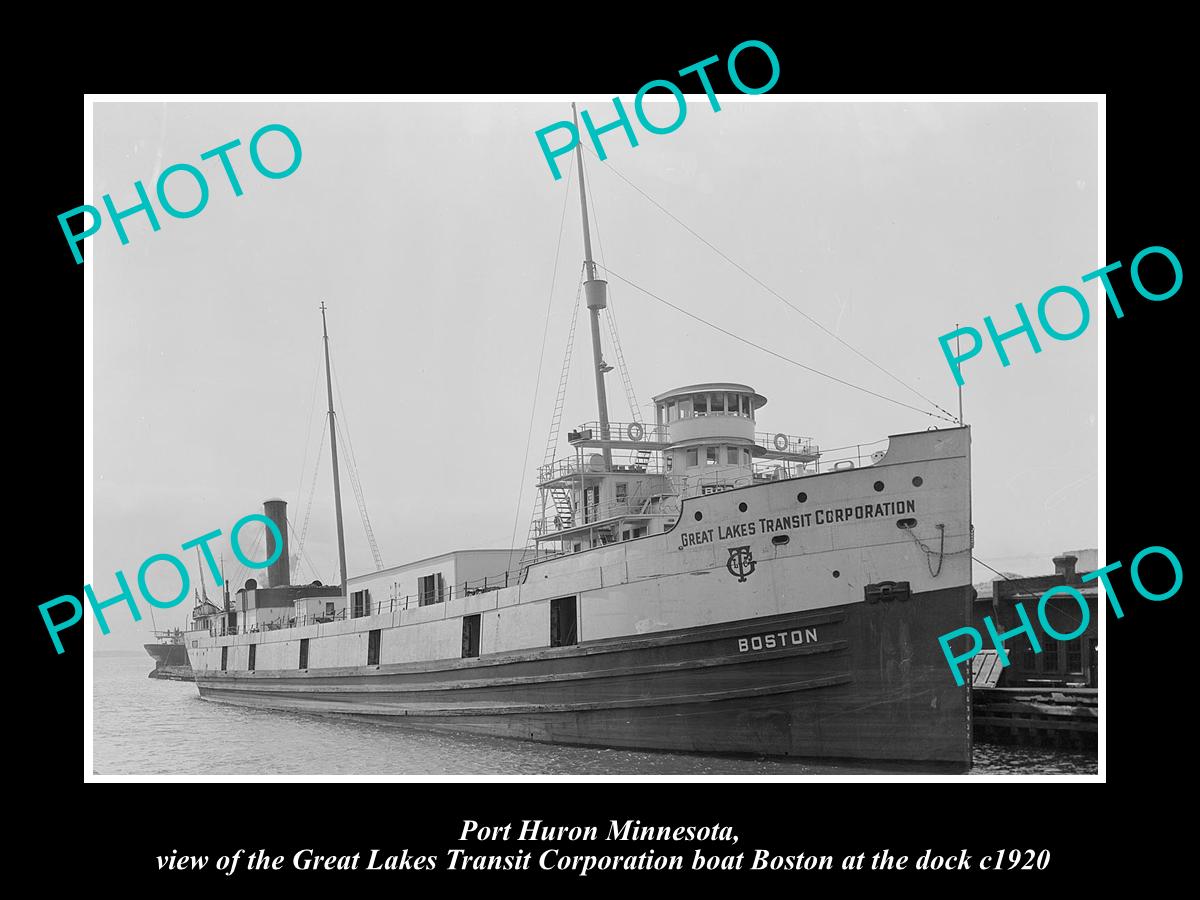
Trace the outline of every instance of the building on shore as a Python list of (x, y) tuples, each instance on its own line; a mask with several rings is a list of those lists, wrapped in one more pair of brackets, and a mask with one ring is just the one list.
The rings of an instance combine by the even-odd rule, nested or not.
[[(1095, 549), (1068, 552), (1053, 558), (1055, 573), (1029, 577), (1006, 577), (992, 581), (990, 596), (980, 590), (974, 605), (974, 625), (983, 634), (987, 634), (982, 618), (989, 615), (1000, 634), (1022, 627), (1015, 605), (1020, 603), (1034, 627), (1041, 652), (1036, 652), (1027, 634), (1019, 634), (1004, 643), (1011, 663), (1003, 672), (1001, 684), (1011, 687), (1029, 686), (1098, 687), (1098, 629), (1096, 580), (1083, 583), (1078, 565), (1081, 558), (1086, 562), (1082, 573), (1093, 571), (1097, 566)], [(1038, 606), (1043, 593), (1056, 586), (1071, 586), (1084, 597), (1088, 608), (1086, 628), (1076, 636), (1063, 642), (1048, 636), (1038, 618)], [(1058, 634), (1075, 634), (1085, 618), (1075, 596), (1063, 593), (1050, 597), (1045, 606), (1045, 619)]]

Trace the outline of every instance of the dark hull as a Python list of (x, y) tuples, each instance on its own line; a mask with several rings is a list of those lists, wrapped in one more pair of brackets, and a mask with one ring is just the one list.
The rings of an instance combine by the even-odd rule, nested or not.
[(557, 743), (643, 749), (813, 758), (913, 761), (965, 771), (971, 764), (969, 689), (956, 687), (936, 637), (966, 623), (969, 588), (959, 587), (891, 600), (583, 643), (576, 646), (505, 653), (470, 660), (304, 671), (200, 672), (196, 683), (203, 698), (255, 707), (368, 717), (376, 721)]
[(143, 647), (155, 661), (156, 670), (165, 667), (185, 667), (190, 669), (186, 648), (183, 644), (175, 643), (159, 643), (157, 644), (147, 644)]
[(195, 680), (193, 671), (189, 665), (182, 666), (162, 666), (154, 668), (147, 676), (153, 679), (191, 682)]

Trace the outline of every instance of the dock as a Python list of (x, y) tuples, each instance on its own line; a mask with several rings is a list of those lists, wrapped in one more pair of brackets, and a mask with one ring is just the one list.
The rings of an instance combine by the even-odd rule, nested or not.
[(973, 661), (972, 706), (973, 736), (975, 740), (1030, 746), (1067, 748), (1094, 752), (1097, 747), (1098, 725), (1098, 692), (1097, 688), (1027, 684), (1015, 687), (998, 687), (1001, 673), (995, 651), (984, 651)]

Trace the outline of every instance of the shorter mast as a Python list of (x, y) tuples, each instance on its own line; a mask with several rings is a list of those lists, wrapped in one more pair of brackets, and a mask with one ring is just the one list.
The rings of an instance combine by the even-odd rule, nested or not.
[(336, 441), (336, 427), (331, 378), (329, 346), (325, 314), (326, 307), (322, 300), (320, 309), (322, 313), (324, 349), (327, 384), (329, 428), (331, 443), (332, 465), (340, 575), (340, 584), (342, 596), (347, 597), (347, 575), (339, 475)]
[(198, 545), (196, 549), (197, 555), (197, 562), (201, 583), (201, 592), (202, 602), (208, 602), (206, 585), (203, 573), (203, 568)]

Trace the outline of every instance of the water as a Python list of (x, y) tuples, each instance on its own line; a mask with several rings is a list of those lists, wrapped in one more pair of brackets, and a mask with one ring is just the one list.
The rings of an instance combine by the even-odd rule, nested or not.
[[(97, 657), (94, 661), (94, 771), (102, 775), (378, 775), (719, 775), (869, 774), (897, 770), (864, 765), (811, 764), (787, 760), (772, 760), (558, 746), (349, 721), (337, 718), (250, 709), (202, 701), (193, 683), (152, 680), (146, 677), (154, 663), (147, 657)], [(1097, 772), (1095, 756), (1061, 751), (976, 744), (974, 774), (1089, 774)]]

